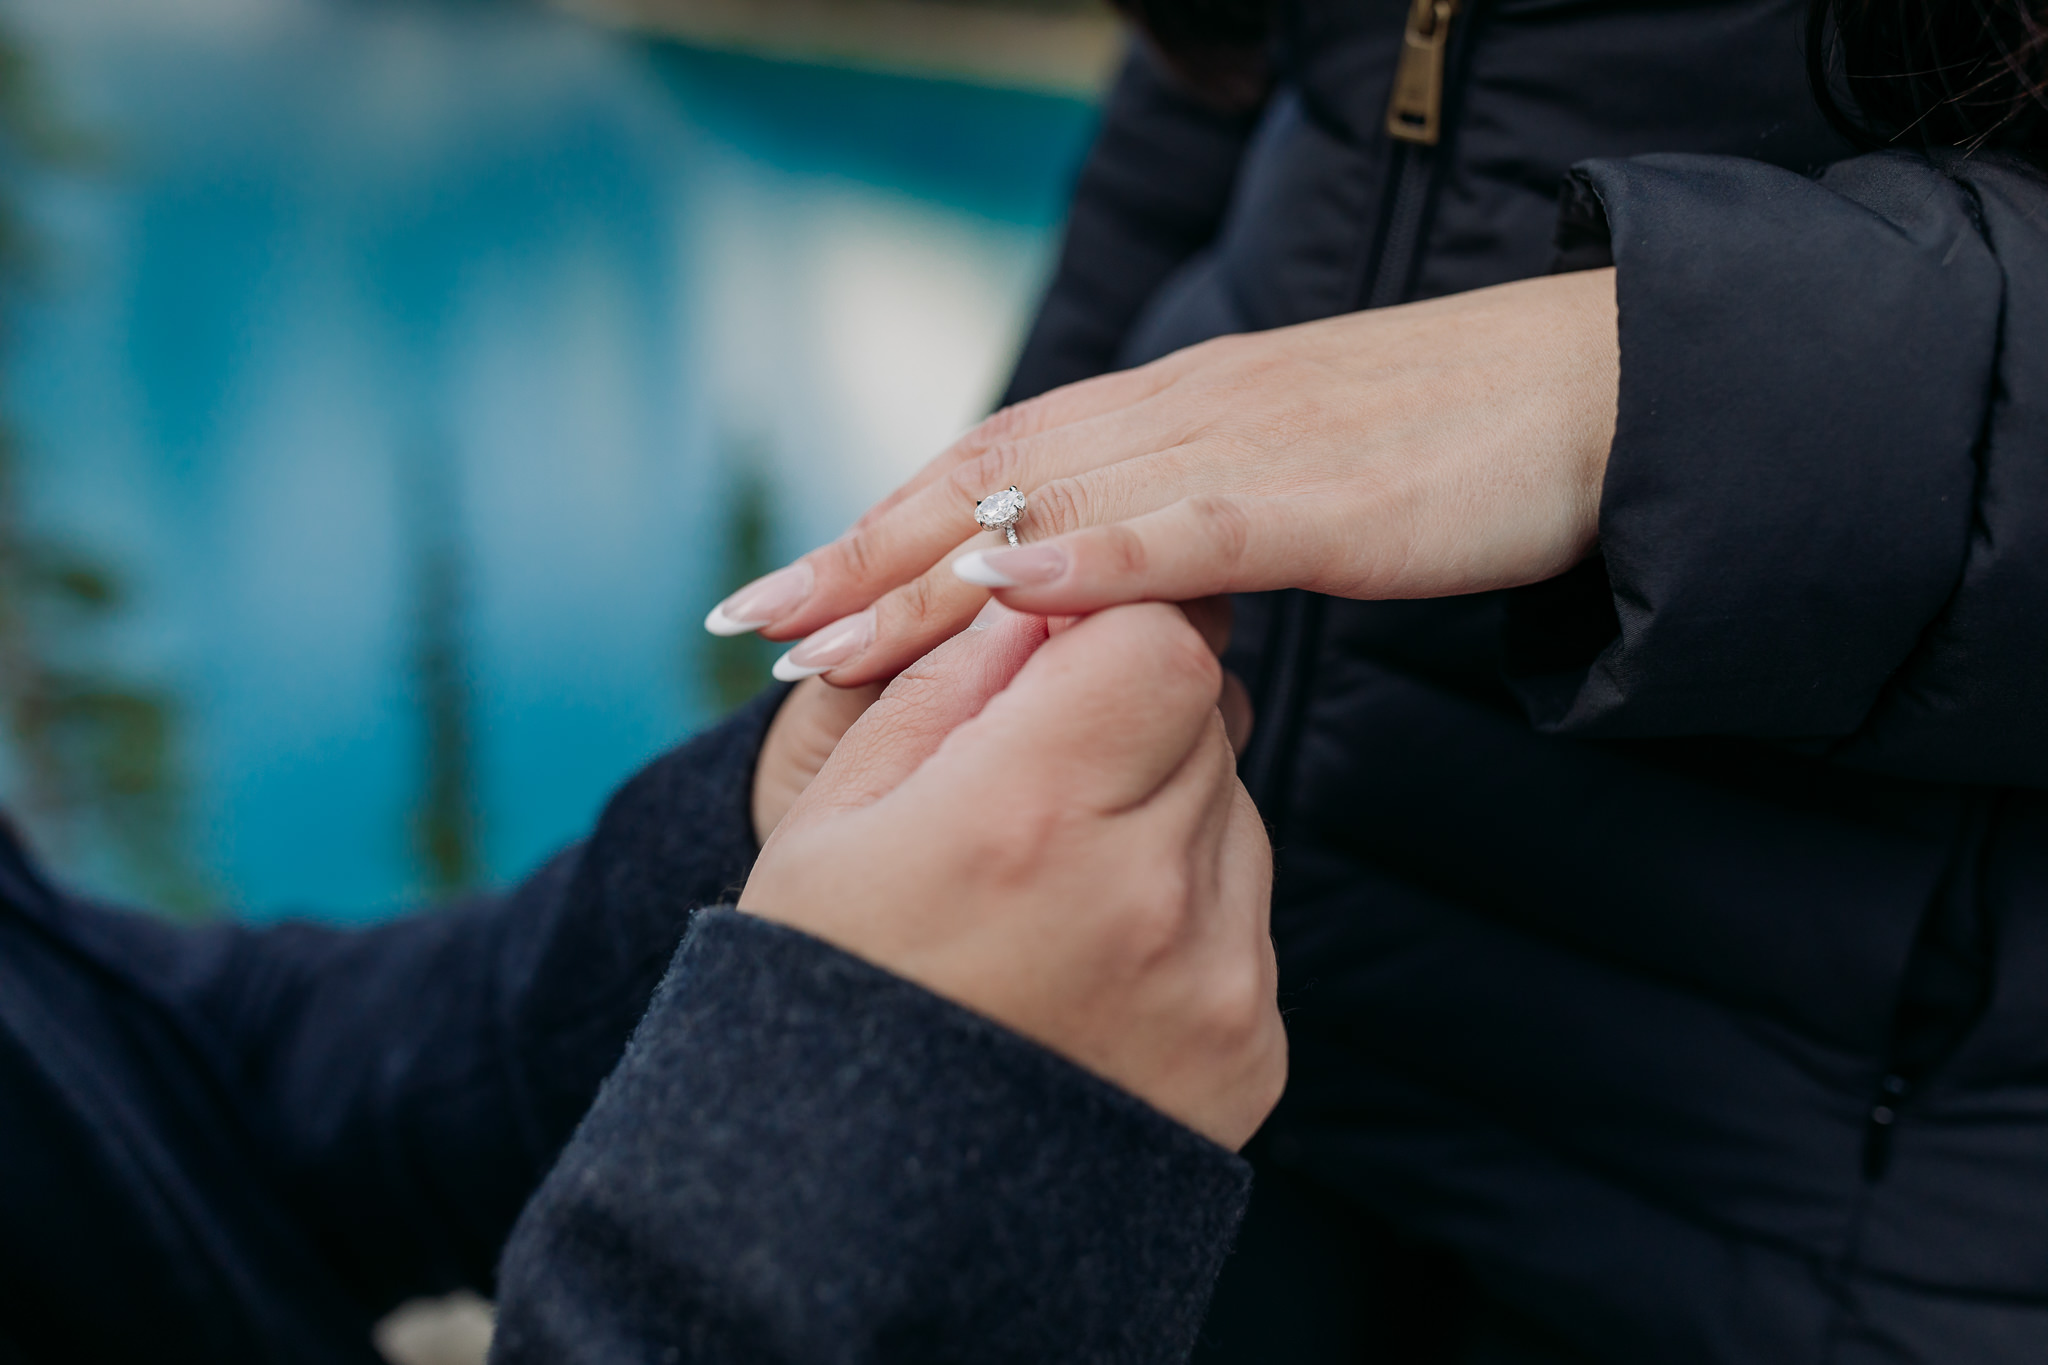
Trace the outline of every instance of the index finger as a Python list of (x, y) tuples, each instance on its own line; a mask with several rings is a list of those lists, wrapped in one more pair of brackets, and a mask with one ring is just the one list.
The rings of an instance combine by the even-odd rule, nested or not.
[(782, 824), (795, 827), (818, 812), (868, 804), (891, 791), (931, 755), (954, 728), (975, 716), (1014, 676), (1047, 635), (1043, 619), (996, 608), (988, 629), (962, 632), (902, 672), (848, 730)]

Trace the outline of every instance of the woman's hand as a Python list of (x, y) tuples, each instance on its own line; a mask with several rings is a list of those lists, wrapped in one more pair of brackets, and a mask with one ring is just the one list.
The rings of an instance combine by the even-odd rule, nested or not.
[[(1116, 603), (1298, 586), (1359, 599), (1451, 595), (1542, 580), (1574, 564), (1591, 547), (1618, 396), (1619, 360), (1612, 270), (1553, 277), (1202, 344), (1139, 369), (1070, 386), (994, 415), (829, 545), (731, 596), (709, 619), (711, 630), (804, 639), (777, 667), (784, 677), (821, 673), (841, 687), (887, 678), (970, 620), (993, 588), (1007, 605), (1038, 614), (1081, 613)], [(1020, 549), (998, 549), (991, 533), (964, 538), (976, 498), (1015, 484), (1029, 496)]]
[(1262, 826), (1239, 782), (1217, 707), (1222, 675), (1211, 650), (1180, 610), (1155, 604), (1105, 610), (1046, 640), (1044, 621), (1008, 612), (958, 636), (901, 674), (854, 726), (769, 840), (740, 900), (741, 908), (810, 933), (971, 1008), (1089, 1068), (1227, 1147), (1242, 1146), (1273, 1106), (1285, 1077), (1285, 1049), (1267, 921), (1271, 859)]

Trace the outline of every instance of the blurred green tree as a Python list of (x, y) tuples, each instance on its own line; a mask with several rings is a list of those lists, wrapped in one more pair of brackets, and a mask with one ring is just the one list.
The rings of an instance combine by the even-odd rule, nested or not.
[[(766, 442), (756, 439), (728, 439), (723, 464), (729, 492), (718, 566), (718, 580), (722, 590), (731, 590), (775, 569), (772, 480), (773, 464)], [(698, 664), (702, 686), (721, 715), (735, 708), (769, 684), (769, 668), (781, 647), (752, 634), (725, 638), (706, 636), (692, 619), (686, 628), (686, 652)]]
[[(99, 558), (33, 524), (21, 496), (21, 443), (0, 415), (0, 723), (8, 740), (12, 810), (41, 852), (66, 870), (92, 866), (112, 873), (123, 889), (174, 915), (208, 914), (217, 898), (191, 853), (179, 761), (180, 707), (169, 689), (122, 675), (108, 660), (111, 630), (131, 596), (120, 574)], [(28, 174), (77, 171), (103, 159), (104, 148), (55, 118), (31, 57), (14, 35), (0, 28), (0, 301), (15, 303), (37, 278), (44, 248), (19, 205), (20, 182)]]
[(413, 622), (411, 669), (414, 702), (420, 727), (420, 781), (410, 817), (411, 848), (417, 873), (428, 895), (446, 899), (476, 888), (483, 877), (474, 720), (473, 669), (466, 631), (467, 589), (462, 516), (453, 455), (445, 441), (424, 442), (407, 466), (399, 486), (406, 491), (404, 519), (411, 545)]

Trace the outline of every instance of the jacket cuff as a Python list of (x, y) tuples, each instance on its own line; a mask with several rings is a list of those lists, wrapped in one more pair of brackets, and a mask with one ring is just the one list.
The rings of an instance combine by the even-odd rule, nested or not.
[[(759, 851), (752, 820), (753, 777), (768, 729), (792, 688), (778, 684), (763, 691), (717, 725), (649, 765), (620, 788), (607, 803), (585, 851), (582, 864), (597, 880), (593, 889), (615, 908), (669, 915), (735, 899)], [(678, 940), (672, 934), (659, 948), (664, 965)]]
[(512, 893), (498, 933), (498, 979), (506, 1004), (506, 1054), (526, 1106), (539, 1117), (534, 1143), (544, 1170), (614, 1065), (699, 909), (736, 899), (757, 855), (751, 808), (753, 776), (767, 730), (790, 689), (779, 685), (760, 694), (715, 726), (650, 764), (613, 794), (587, 842), (568, 850)]
[(1250, 1169), (1239, 1159), (1102, 1080), (988, 1020), (820, 941), (752, 916), (720, 909), (700, 915), (621, 1064), (513, 1235), (502, 1268), (497, 1362), (687, 1359), (693, 1362), (1183, 1360), (1246, 1200)]
[(1587, 736), (1739, 735), (1821, 739), (1853, 733), (1955, 587), (1965, 556), (2001, 285), (1998, 265), (1972, 223), (1966, 194), (1930, 164), (1899, 155), (1845, 162), (1819, 183), (1770, 165), (1723, 157), (1669, 155), (1582, 163), (1570, 175), (1559, 245), (1574, 264), (1598, 258), (1587, 224), (1604, 217), (1617, 278), (1621, 351), (1620, 409), (1600, 510), (1600, 557), (1567, 578), (1511, 595), (1510, 674), (1538, 728)]

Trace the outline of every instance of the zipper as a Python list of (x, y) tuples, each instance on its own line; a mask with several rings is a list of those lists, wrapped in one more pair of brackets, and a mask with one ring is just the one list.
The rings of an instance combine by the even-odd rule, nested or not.
[(1422, 227), (1431, 195), (1436, 147), (1441, 141), (1449, 49), (1459, 0), (1413, 0), (1389, 100), (1386, 129), (1393, 141), (1389, 179), (1391, 189), (1381, 232), (1357, 298), (1365, 309), (1404, 303), (1420, 253)]
[(1458, 0), (1413, 0), (1393, 85), (1386, 122), (1387, 133), (1398, 141), (1434, 147), (1440, 139), (1444, 96), (1446, 54)]
[(1315, 662), (1320, 650), (1324, 596), (1304, 589), (1287, 589), (1277, 594), (1264, 630), (1256, 690), (1257, 718), (1252, 739), (1240, 763), (1240, 778), (1266, 823), (1269, 839), (1277, 849), (1284, 845), (1290, 820), (1293, 763), (1300, 742)]
[(1434, 165), (1433, 144), (1397, 143), (1391, 150), (1390, 190), (1376, 250), (1371, 253), (1355, 296), (1358, 306), (1367, 309), (1383, 308), (1405, 302), (1421, 252), (1423, 222), (1429, 204)]
[[(1377, 308), (1405, 302), (1420, 257), (1423, 227), (1432, 194), (1436, 148), (1441, 139), (1450, 49), (1459, 0), (1412, 0), (1389, 103), (1386, 130), (1392, 139), (1385, 208), (1353, 294), (1354, 307)], [(1307, 590), (1291, 589), (1280, 594), (1265, 632), (1259, 724), (1239, 770), (1246, 788), (1265, 817), (1273, 844), (1283, 845), (1290, 821), (1293, 762), (1301, 737), (1323, 635), (1325, 599)]]
[(1948, 864), (1920, 924), (1902, 974), (1883, 1075), (1867, 1110), (1862, 1163), (1866, 1183), (1883, 1179), (1889, 1162), (1896, 1123), (1920, 1092), (1959, 1049), (1989, 1007), (1993, 982), (1996, 926), (1985, 904), (1985, 865), (2006, 797), (2001, 793), (1966, 798)]

